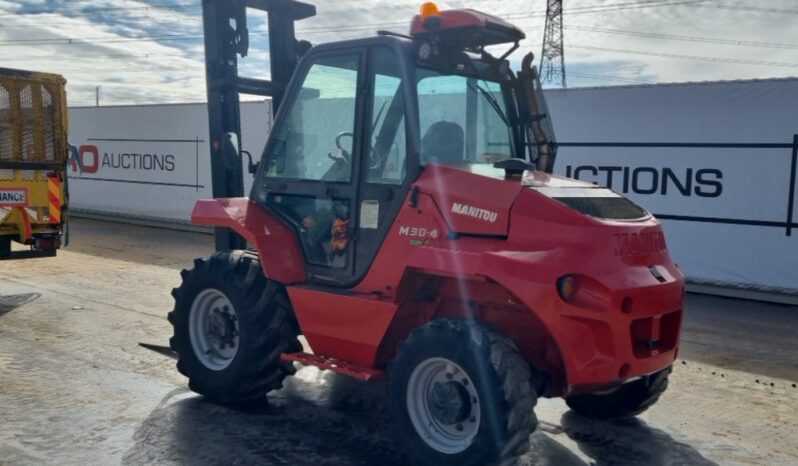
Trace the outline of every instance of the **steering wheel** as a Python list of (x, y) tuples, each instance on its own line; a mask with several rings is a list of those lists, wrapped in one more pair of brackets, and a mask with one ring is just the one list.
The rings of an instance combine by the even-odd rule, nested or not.
[[(351, 137), (354, 143), (354, 133), (344, 131), (337, 134), (335, 141), (335, 145), (340, 152), (343, 160), (347, 165), (351, 165), (351, 155), (342, 147), (341, 140), (346, 137)], [(378, 169), (381, 165), (381, 160), (380, 156), (374, 147), (370, 145), (369, 148), (369, 169), (373, 170)], [(340, 160), (332, 155), (330, 157), (336, 160)]]
[[(341, 159), (348, 165), (351, 165), (351, 155), (343, 148), (341, 143), (341, 139), (348, 137), (352, 138), (353, 143), (354, 141), (354, 134), (351, 132), (339, 132), (335, 139), (335, 144), (341, 155)], [(336, 160), (340, 160), (332, 155), (330, 157)]]

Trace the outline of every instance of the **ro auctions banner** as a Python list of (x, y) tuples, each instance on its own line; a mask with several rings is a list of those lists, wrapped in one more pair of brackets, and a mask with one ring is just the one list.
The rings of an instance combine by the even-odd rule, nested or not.
[[(79, 108), (70, 109), (70, 143), (77, 148), (70, 160), (69, 171), (71, 198), (73, 208), (113, 214), (154, 219), (185, 222), (190, 220), (190, 214), (197, 199), (211, 197), (210, 158), (206, 108), (204, 104)], [(271, 124), (270, 102), (242, 103), (242, 131), (243, 147), (257, 154), (262, 150)], [(251, 184), (251, 177), (246, 176), (246, 182)]]
[[(792, 143), (798, 129), (798, 79), (558, 90), (549, 91), (548, 96), (558, 141), (576, 143), (662, 143), (661, 147), (560, 147), (555, 170), (561, 174), (606, 186), (630, 198), (663, 220), (671, 253), (690, 278), (758, 286), (798, 289), (798, 214)], [(788, 147), (754, 147), (758, 144), (776, 144)], [(708, 145), (703, 147), (677, 147), (693, 143)], [(726, 147), (710, 147), (715, 142)]]

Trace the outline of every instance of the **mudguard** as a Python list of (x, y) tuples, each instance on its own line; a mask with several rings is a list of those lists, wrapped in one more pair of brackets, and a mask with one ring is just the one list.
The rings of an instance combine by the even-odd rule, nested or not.
[(264, 274), (270, 279), (285, 285), (301, 283), (307, 280), (303, 257), (296, 241), (295, 235), (291, 228), (283, 223), (262, 207), (247, 197), (226, 198), (203, 200), (198, 201), (192, 213), (192, 224), (229, 228), (239, 234), (258, 250)]

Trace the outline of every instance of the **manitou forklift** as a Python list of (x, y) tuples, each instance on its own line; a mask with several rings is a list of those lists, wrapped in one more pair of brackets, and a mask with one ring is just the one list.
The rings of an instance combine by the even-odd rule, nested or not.
[[(507, 464), (525, 452), (537, 423), (533, 410), (538, 397), (562, 397), (573, 410), (587, 417), (606, 418), (636, 415), (653, 404), (665, 389), (677, 351), (684, 292), (683, 276), (669, 257), (660, 223), (645, 210), (606, 188), (552, 175), (557, 147), (531, 54), (514, 71), (508, 59), (525, 33), (496, 17), (471, 10), (440, 11), (428, 2), (411, 21), (409, 34), (382, 32), (373, 37), (312, 46), (295, 38), (294, 22), (315, 15), (314, 6), (287, 0), (203, 0), (214, 198), (197, 202), (192, 222), (216, 227), (216, 253), (184, 270), (169, 319), (175, 330), (170, 343), (191, 389), (215, 402), (235, 404), (262, 398), (295, 372), (295, 363), (313, 365), (367, 381), (387, 379), (398, 432), (413, 463), (428, 465)], [(259, 163), (248, 162), (255, 176), (249, 197), (243, 196), (239, 93), (271, 95), (277, 115)], [(248, 53), (247, 7), (268, 11), (272, 82), (238, 76), (237, 58)]]

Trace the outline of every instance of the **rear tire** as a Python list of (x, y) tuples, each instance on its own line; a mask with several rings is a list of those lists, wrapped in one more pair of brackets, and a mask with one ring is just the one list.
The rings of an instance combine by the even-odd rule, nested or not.
[(11, 238), (4, 236), (0, 236), (0, 257), (6, 257), (10, 256), (11, 248)]
[(248, 402), (264, 396), (269, 391), (281, 388), (283, 379), (295, 373), (293, 363), (280, 361), (280, 354), (301, 351), (302, 347), (297, 337), (298, 329), (290, 304), (282, 286), (264, 277), (256, 254), (248, 251), (215, 252), (209, 259), (196, 259), (194, 269), (181, 271), (183, 283), (172, 292), (175, 299), (175, 309), (167, 315), (175, 334), (170, 340), (170, 347), (178, 353), (177, 369), (189, 379), (189, 388), (213, 401), (227, 404)]
[(669, 375), (673, 367), (669, 367), (661, 371), (623, 385), (611, 392), (599, 394), (588, 394), (572, 396), (565, 399), (566, 403), (573, 411), (585, 417), (596, 419), (610, 419), (636, 416), (655, 404), (667, 388)]
[(533, 410), (538, 397), (530, 385), (530, 370), (511, 341), (473, 322), (448, 319), (433, 321), (413, 331), (409, 338), (400, 344), (397, 357), (389, 365), (391, 397), (399, 434), (413, 463), (421, 465), (448, 465), (469, 466), (512, 463), (529, 448), (529, 437), (538, 424)]

